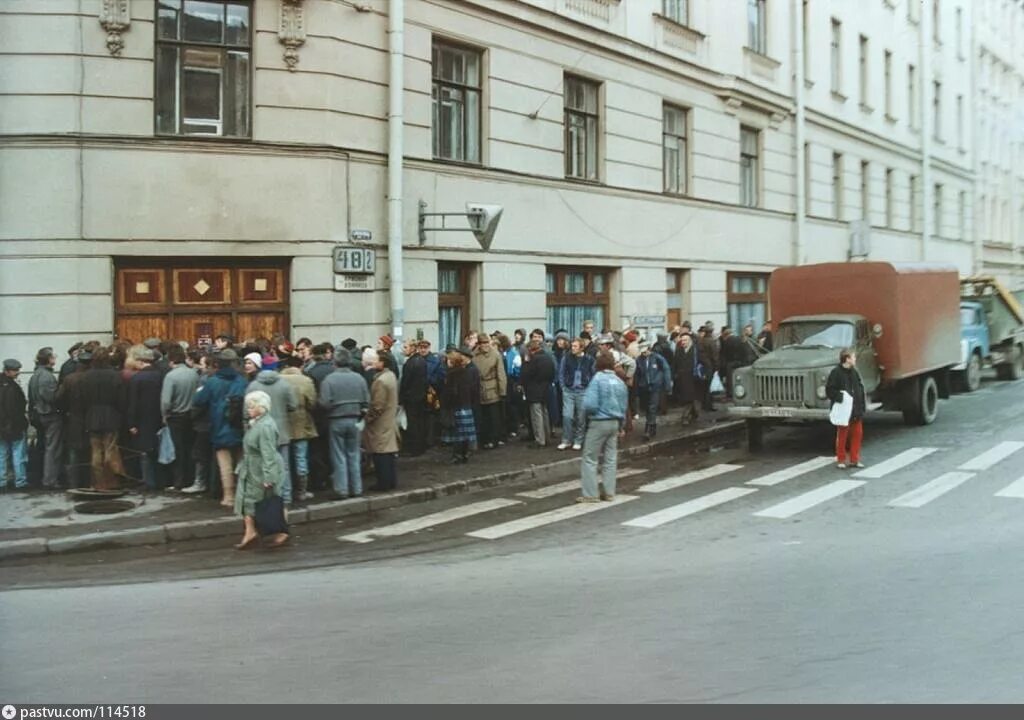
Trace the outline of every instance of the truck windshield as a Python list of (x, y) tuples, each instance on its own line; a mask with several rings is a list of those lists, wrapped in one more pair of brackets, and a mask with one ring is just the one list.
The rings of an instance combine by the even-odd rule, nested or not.
[(974, 308), (966, 307), (961, 307), (960, 311), (961, 319), (961, 324), (964, 326), (970, 326), (976, 324), (976, 312)]
[(814, 322), (784, 323), (780, 326), (776, 343), (776, 347), (799, 346), (821, 346), (833, 348), (843, 348), (854, 345), (855, 331), (853, 324), (842, 322), (818, 321)]

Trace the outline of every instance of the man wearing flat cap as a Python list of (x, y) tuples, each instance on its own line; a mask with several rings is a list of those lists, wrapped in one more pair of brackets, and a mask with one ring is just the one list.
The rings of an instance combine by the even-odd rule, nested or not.
[(13, 461), (15, 489), (27, 488), (27, 456), (26, 433), (28, 425), (26, 414), (26, 396), (16, 379), (22, 366), (17, 359), (5, 359), (3, 363), (3, 373), (0, 377), (0, 487), (6, 484), (8, 451)]

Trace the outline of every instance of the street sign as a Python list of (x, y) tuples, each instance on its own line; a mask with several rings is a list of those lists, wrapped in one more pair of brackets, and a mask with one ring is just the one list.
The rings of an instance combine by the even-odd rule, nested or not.
[(370, 230), (362, 229), (353, 229), (350, 233), (350, 240), (358, 242), (368, 242), (372, 240), (372, 233)]
[(334, 272), (340, 274), (366, 274), (371, 275), (375, 273), (375, 252), (372, 248), (352, 247), (335, 247), (333, 255)]
[(663, 315), (635, 315), (632, 319), (632, 326), (637, 327), (664, 327), (666, 323), (666, 317)]
[(375, 277), (371, 275), (337, 274), (334, 277), (334, 287), (335, 291), (371, 291), (375, 289)]

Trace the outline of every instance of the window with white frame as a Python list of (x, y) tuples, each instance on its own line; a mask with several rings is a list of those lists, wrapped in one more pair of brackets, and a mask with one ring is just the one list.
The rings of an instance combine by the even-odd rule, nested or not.
[(740, 204), (747, 207), (757, 207), (759, 203), (759, 145), (760, 139), (758, 130), (745, 126), (741, 126), (740, 131)]
[(250, 137), (251, 75), (251, 3), (238, 1), (158, 0), (156, 10), (155, 126), (158, 134), (201, 136)]
[(861, 35), (859, 37), (859, 102), (863, 109), (869, 105), (869, 42), (867, 36)]
[(914, 232), (919, 231), (920, 223), (920, 197), (919, 178), (915, 175), (910, 175), (909, 192), (910, 222), (910, 230)]
[(861, 171), (860, 180), (861, 178), (861, 218), (869, 222), (871, 221), (870, 212), (870, 165), (868, 161), (861, 161), (860, 167)]
[(663, 15), (668, 19), (680, 24), (685, 25), (689, 25), (689, 0), (663, 0)]
[(962, 240), (967, 240), (966, 231), (966, 213), (967, 193), (964, 191), (960, 191), (958, 199), (958, 237)]
[(891, 228), (894, 226), (893, 186), (894, 172), (891, 168), (887, 168), (885, 172), (885, 226)]
[(747, 27), (748, 31), (747, 46), (752, 50), (763, 55), (767, 55), (767, 31), (766, 0), (747, 0)]
[(886, 117), (893, 117), (892, 59), (893, 57), (892, 51), (886, 50), (884, 53), (884, 110)]
[(942, 141), (942, 107), (941, 103), (942, 93), (942, 83), (938, 81), (933, 81), (933, 138), (937, 141)]
[(916, 130), (918, 126), (918, 119), (917, 115), (918, 97), (916, 69), (913, 64), (908, 64), (907, 85), (908, 121), (910, 129)]
[(841, 153), (834, 152), (832, 156), (832, 206), (834, 219), (842, 220), (843, 210), (843, 157)]
[(567, 177), (594, 181), (598, 180), (599, 110), (599, 84), (576, 76), (566, 75), (564, 87), (565, 172)]
[(841, 22), (834, 18), (831, 21), (831, 35), (830, 56), (831, 78), (831, 91), (834, 93), (841, 93), (842, 73), (841, 41), (842, 33), (842, 27)]
[(964, 102), (963, 95), (958, 95), (956, 101), (957, 142), (958, 149), (963, 150), (964, 148)]
[(944, 237), (943, 195), (943, 184), (935, 184), (933, 191), (934, 195), (933, 200), (933, 232), (936, 237)]
[(432, 51), (433, 154), (435, 158), (473, 163), (480, 163), (481, 157), (481, 52), (434, 39)]
[(665, 104), (663, 108), (663, 168), (664, 192), (684, 195), (687, 191), (687, 111), (681, 107)]

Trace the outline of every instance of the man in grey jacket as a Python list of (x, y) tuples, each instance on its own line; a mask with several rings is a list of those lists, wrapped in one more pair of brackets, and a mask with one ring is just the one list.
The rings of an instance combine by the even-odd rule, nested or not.
[(256, 391), (265, 392), (271, 399), (270, 414), (278, 429), (278, 451), (284, 463), (284, 475), (281, 494), (282, 500), (287, 504), (292, 503), (292, 493), (290, 463), (290, 448), (291, 434), (289, 412), (296, 410), (299, 406), (296, 394), (289, 383), (281, 380), (281, 376), (276, 370), (264, 369), (259, 372), (254, 380), (248, 385), (247, 394)]
[(339, 345), (334, 354), (335, 370), (320, 383), (318, 403), (325, 413), (329, 424), (329, 438), (332, 468), (332, 478), (334, 493), (341, 498), (362, 496), (361, 459), (361, 447), (362, 420), (369, 406), (369, 393), (367, 385), (362, 376), (352, 371), (350, 352)]
[[(199, 375), (193, 368), (188, 367), (184, 350), (176, 343), (169, 347), (166, 359), (171, 370), (163, 377), (161, 392), (161, 412), (164, 423), (169, 429), (175, 449), (175, 460), (171, 466), (171, 475), (175, 489), (184, 490), (193, 468), (192, 454), (193, 438), (191, 412), (192, 402), (199, 385)], [(198, 488), (189, 492), (199, 492)]]
[(44, 450), (42, 484), (44, 488), (54, 489), (59, 486), (63, 453), (63, 442), (62, 421), (55, 403), (55, 398), (58, 382), (54, 369), (57, 358), (55, 353), (51, 347), (44, 347), (38, 351), (36, 359), (36, 368), (30, 380), (28, 390), (28, 404), (30, 421), (37, 430), (37, 443), (43, 443)]

